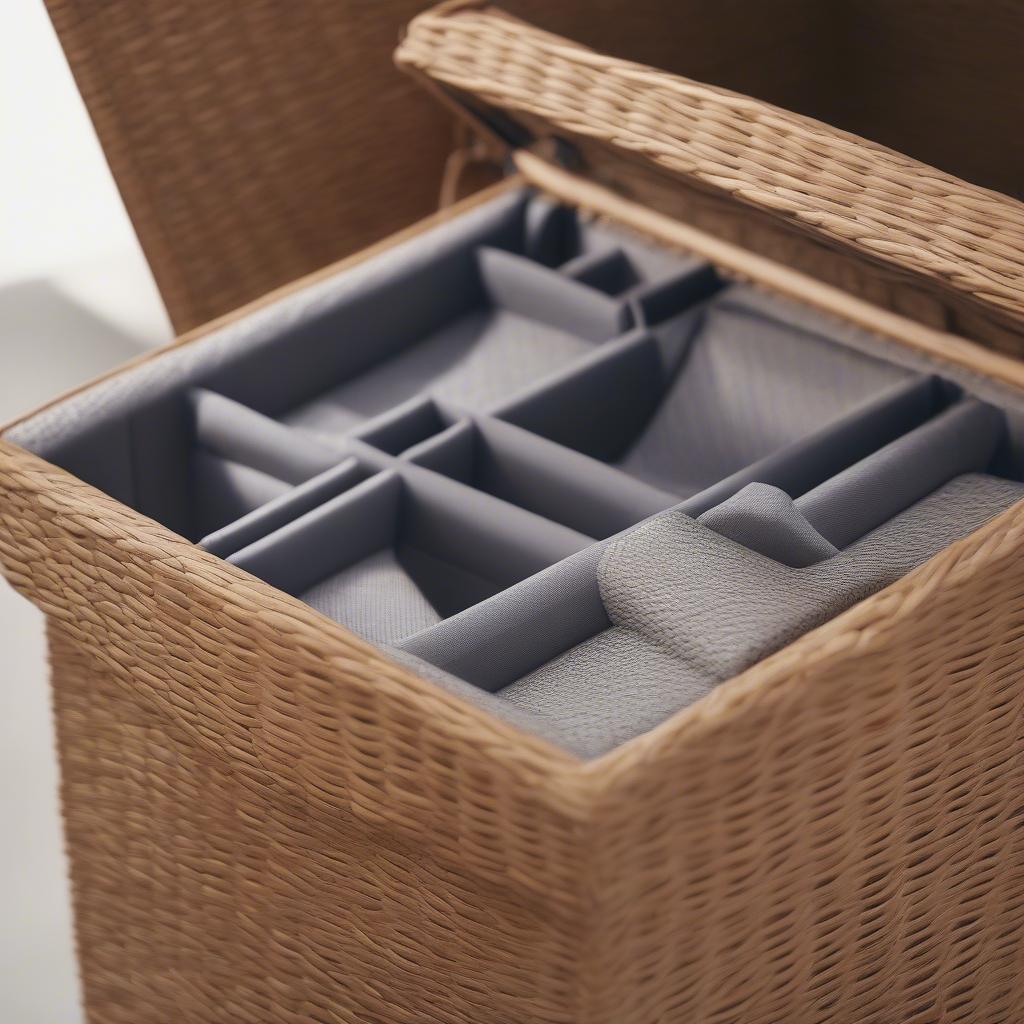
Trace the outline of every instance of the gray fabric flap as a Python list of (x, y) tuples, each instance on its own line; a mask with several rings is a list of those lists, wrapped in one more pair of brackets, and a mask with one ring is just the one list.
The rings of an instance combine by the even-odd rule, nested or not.
[(821, 536), (800, 512), (789, 495), (778, 488), (758, 483), (751, 483), (725, 502), (700, 515), (696, 520), (708, 529), (788, 566), (802, 568), (838, 554), (838, 549)]

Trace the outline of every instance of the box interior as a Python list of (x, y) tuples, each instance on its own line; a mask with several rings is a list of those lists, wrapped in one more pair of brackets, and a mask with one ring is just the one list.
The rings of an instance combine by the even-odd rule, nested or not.
[(16, 426), (6, 436), (353, 630), (420, 673), (582, 757), (598, 756), (655, 725), (756, 661), (892, 581), (1024, 496), (1024, 398), (1014, 390), (773, 295), (723, 279), (711, 266), (517, 187), (381, 253), (88, 389)]

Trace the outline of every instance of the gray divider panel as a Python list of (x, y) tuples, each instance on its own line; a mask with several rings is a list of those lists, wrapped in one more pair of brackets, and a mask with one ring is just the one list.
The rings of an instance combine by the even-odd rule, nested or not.
[(970, 399), (961, 402), (793, 501), (780, 489), (752, 483), (729, 500), (702, 514), (698, 520), (708, 528), (790, 566), (801, 567), (831, 556), (956, 476), (988, 469), (1006, 429), (1004, 415), (992, 407)]
[(835, 424), (914, 376), (907, 371), (835, 345), (825, 338), (731, 308), (728, 290), (697, 308), (688, 310), (643, 333), (634, 334), (600, 352), (499, 413), (503, 419), (618, 468), (658, 490), (690, 497), (776, 452)]
[[(462, 299), (441, 324), (408, 325), (402, 346), (383, 345), (380, 358), (361, 367), (358, 373), (334, 378), (335, 384), (308, 401), (282, 414), (281, 418), (294, 426), (329, 437), (345, 436), (373, 416), (425, 394), (448, 399), (468, 408), (484, 409), (586, 354), (593, 345), (613, 338), (630, 324), (629, 305), (564, 277), (517, 254), (484, 245), (475, 250), (474, 261), (463, 268), (463, 280), (439, 281), (430, 269), (408, 284), (409, 289), (447, 288)], [(343, 341), (350, 346), (367, 345), (371, 336), (364, 325)], [(373, 311), (366, 322), (374, 323)]]
[(796, 505), (816, 530), (838, 547), (845, 547), (955, 476), (988, 469), (1006, 432), (1005, 416), (992, 406), (973, 400), (965, 400), (798, 498)]
[(730, 497), (748, 484), (758, 482), (774, 485), (793, 496), (798, 496), (827, 480), (854, 462), (867, 456), (916, 427), (940, 409), (949, 398), (947, 385), (936, 377), (919, 377), (899, 382), (846, 415), (805, 437), (776, 451), (687, 499), (680, 508), (694, 518)]
[(606, 538), (655, 513), (678, 504), (679, 497), (654, 489), (595, 460), (503, 421), (488, 417), (474, 417), (472, 421), (464, 421), (405, 453), (407, 459), (593, 537)]
[(195, 389), (189, 395), (194, 415), (194, 432), (196, 444), (211, 452), (291, 484), (298, 484), (337, 464), (342, 457), (342, 450), (298, 433), (243, 405), (219, 394), (203, 389)]
[(638, 272), (623, 249), (615, 247), (604, 250), (585, 252), (565, 262), (559, 269), (562, 274), (590, 287), (595, 288), (609, 295), (619, 296), (632, 290), (641, 283)]
[(440, 407), (434, 400), (427, 398), (414, 399), (376, 419), (353, 435), (357, 439), (391, 455), (398, 456), (412, 447), (446, 431), (459, 417)]
[[(545, 386), (499, 408), (494, 414), (517, 426), (601, 461), (612, 463), (623, 454), (631, 440), (641, 433), (664, 389), (665, 371), (661, 349), (653, 335), (644, 331), (635, 331), (584, 360), (576, 367), (553, 376)], [(692, 328), (697, 329), (699, 313), (688, 315)]]
[(520, 255), (483, 245), (478, 251), (479, 270), (485, 293), (494, 307), (537, 321), (592, 342), (604, 342), (622, 333), (632, 326), (632, 316), (628, 306), (603, 292), (558, 274)]
[[(475, 417), (476, 431), (467, 427), (449, 431), (417, 447), (414, 460), (596, 537), (607, 537), (678, 503), (682, 497), (649, 485), (611, 465), (508, 422), (487, 417)], [(933, 377), (913, 377), (900, 381), (830, 424), (776, 451), (687, 499), (682, 509), (696, 517), (754, 481), (772, 484), (799, 495), (927, 419), (946, 399), (942, 382)], [(574, 382), (585, 381), (595, 394), (606, 394), (612, 424), (624, 422), (623, 408), (635, 411), (636, 382), (649, 379), (657, 364), (657, 345), (651, 337), (641, 334), (616, 345), (586, 366)], [(562, 433), (575, 429), (582, 420), (564, 424)], [(536, 399), (531, 396), (520, 405), (529, 405)]]
[(825, 340), (770, 321), (750, 318), (712, 299), (700, 329), (693, 338), (683, 362), (639, 436), (633, 439), (617, 462), (620, 468), (655, 486), (690, 495), (834, 421), (907, 376), (904, 371), (834, 345)]
[(402, 641), (399, 649), (486, 691), (497, 691), (610, 625), (597, 584), (597, 566), (608, 542), (597, 543), (483, 602)]
[(192, 491), (192, 506), (190, 510), (190, 526), (193, 536), (203, 536), (219, 530), (267, 504), (282, 498), (292, 490), (291, 485), (258, 470), (200, 449), (193, 454), (191, 465), (190, 487)]
[(274, 481), (276, 492), (247, 513), (223, 519), (227, 524), (203, 537), (198, 543), (210, 553), (225, 557), (251, 544), (368, 478), (374, 472), (366, 463), (350, 456), (343, 458), (338, 465), (296, 486), (281, 491), (279, 481)]
[(301, 599), (372, 640), (389, 643), (475, 603), (592, 544), (590, 539), (421, 469), (411, 466), (382, 472), (230, 556), (228, 560)]

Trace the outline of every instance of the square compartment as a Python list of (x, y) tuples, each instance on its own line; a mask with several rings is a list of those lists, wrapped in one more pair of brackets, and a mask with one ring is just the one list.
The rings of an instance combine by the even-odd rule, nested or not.
[(228, 560), (295, 596), (369, 640), (387, 644), (425, 628), (491, 596), (592, 543), (590, 538), (418, 468), (410, 466), (383, 472), (230, 556)]

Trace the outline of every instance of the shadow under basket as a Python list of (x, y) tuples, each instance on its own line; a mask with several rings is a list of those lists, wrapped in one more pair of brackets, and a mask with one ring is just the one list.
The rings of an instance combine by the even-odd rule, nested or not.
[[(13, 424), (0, 438), (0, 556), (7, 578), (46, 613), (78, 950), (87, 1015), (94, 1024), (249, 1021), (397, 1024), (1013, 1024), (1024, 1019), (1024, 278), (1024, 206), (872, 144), (753, 100), (586, 50), (483, 5), (458, 3), (418, 15), (401, 40), (399, 65), (435, 85), (517, 175), (352, 258), (315, 274)], [(163, 96), (204, 95), (212, 124), (248, 125), (255, 92), (277, 149), (246, 141), (245, 217), (229, 212), (170, 178), (195, 158), (216, 172), (223, 147), (180, 137), (187, 118), (93, 103), (117, 154), (176, 153), (158, 182), (132, 181), (125, 198), (176, 195), (162, 228), (202, 219), (205, 245), (236, 257), (160, 276), (183, 289), (338, 251), (309, 218), (282, 233), (282, 212), (303, 217), (304, 191), (265, 187), (264, 174), (324, 152), (365, 163), (367, 224), (396, 193), (357, 136), (389, 108), (338, 117), (323, 85), (288, 93), (289, 63), (248, 59), (251, 40), (270, 23), (285, 54), (302, 40), (315, 67), (350, 66), (346, 45), (372, 56), (369, 15), (339, 34), (335, 12), (249, 7), (231, 50), (246, 67), (285, 70), (225, 97), (223, 10), (212, 15), (153, 17), (153, 37), (88, 50), (132, 82), (158, 64)], [(910, 7), (930, 53), (937, 22), (1012, 37), (1024, 16), (928, 2)], [(806, 44), (801, 18), (750, 18), (762, 31), (746, 55)], [(90, 19), (53, 0), (62, 20), (121, 33), (130, 4)], [(357, 209), (325, 170), (333, 201)]]

